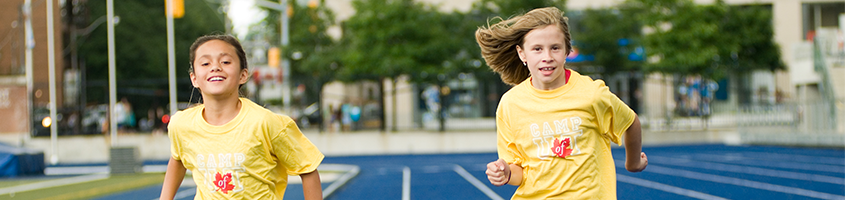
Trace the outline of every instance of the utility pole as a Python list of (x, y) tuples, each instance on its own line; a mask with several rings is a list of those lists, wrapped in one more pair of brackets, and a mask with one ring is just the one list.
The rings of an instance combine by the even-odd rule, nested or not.
[(27, 108), (30, 116), (27, 120), (27, 124), (29, 124), (29, 132), (28, 136), (31, 135), (34, 128), (32, 125), (33, 124), (33, 114), (34, 116), (33, 103), (34, 100), (33, 95), (33, 65), (32, 50), (35, 46), (35, 42), (33, 34), (32, 23), (31, 24), (32, 15), (31, 0), (25, 0), (23, 10), (25, 17), (25, 34), (25, 72), (26, 76), (27, 88)]
[[(290, 60), (285, 57), (286, 56), (281, 56), (282, 60), (282, 81), (283, 107), (286, 113), (292, 113), (291, 108), (291, 98), (290, 73), (291, 75), (290, 66)], [(285, 7), (285, 11), (282, 12), (281, 19), (281, 46), (282, 52), (286, 52), (290, 49), (286, 49), (289, 44), (289, 32), (288, 5), (286, 0), (280, 0), (281, 6)]]
[(170, 113), (170, 117), (178, 111), (177, 103), (176, 84), (176, 70), (175, 53), (174, 24), (173, 20), (174, 16), (174, 0), (167, 0), (166, 18), (167, 34), (168, 68), (169, 91)]
[(112, 146), (116, 145), (117, 139), (117, 117), (115, 112), (116, 98), (116, 84), (115, 59), (114, 32), (114, 23), (113, 0), (107, 0), (107, 28), (108, 50), (108, 62), (109, 84), (109, 127), (111, 139), (111, 144)]
[(50, 124), (51, 140), (51, 153), (50, 160), (51, 164), (58, 164), (57, 145), (57, 128), (58, 124), (57, 113), (56, 83), (55, 56), (54, 33), (53, 10), (53, 4), (54, 0), (46, 0), (47, 26), (48, 65), (49, 93), (49, 101), (51, 125)]

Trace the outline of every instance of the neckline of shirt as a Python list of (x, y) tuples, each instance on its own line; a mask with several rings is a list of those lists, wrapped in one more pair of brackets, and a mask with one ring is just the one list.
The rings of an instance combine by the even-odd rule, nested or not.
[(554, 89), (548, 90), (544, 90), (538, 89), (533, 86), (531, 82), (531, 76), (522, 83), (526, 85), (525, 86), (530, 88), (528, 92), (536, 96), (542, 98), (556, 98), (563, 94), (564, 94), (571, 90), (577, 82), (578, 78), (574, 78), (581, 76), (576, 71), (568, 69), (564, 69), (569, 73), (569, 77), (563, 76), (566, 80), (566, 84), (560, 87)]
[(199, 123), (201, 129), (205, 132), (209, 133), (220, 134), (227, 133), (234, 129), (246, 116), (247, 108), (249, 101), (244, 101), (244, 98), (239, 98), (240, 104), (241, 102), (241, 107), (236, 117), (224, 124), (219, 126), (209, 124), (204, 118), (202, 114), (205, 108), (203, 104), (198, 110), (197, 113), (196, 122), (194, 123)]

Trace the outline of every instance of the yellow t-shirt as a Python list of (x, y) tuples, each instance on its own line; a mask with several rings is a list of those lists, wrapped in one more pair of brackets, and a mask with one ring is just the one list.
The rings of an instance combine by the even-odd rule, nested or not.
[(288, 175), (296, 175), (315, 171), (324, 156), (301, 132), (292, 119), (288, 116), (275, 114), (247, 99), (241, 98), (242, 106), (237, 116), (222, 126), (214, 126), (207, 123), (202, 116), (204, 106), (200, 105), (178, 112), (172, 117), (168, 132), (171, 142), (171, 156), (177, 160), (181, 160), (184, 166), (193, 172), (193, 178), (197, 185), (197, 193), (194, 199), (282, 199), (286, 188)]
[(610, 92), (601, 80), (595, 80), (571, 70), (571, 77), (566, 85), (552, 90), (540, 90), (533, 87), (530, 78), (511, 89), (503, 95), (497, 110), (497, 147), (499, 157), (512, 164), (524, 167), (522, 183), (513, 195), (512, 199), (616, 199), (616, 172), (610, 149), (610, 141), (619, 144), (621, 136), (633, 122), (636, 114), (616, 96)]

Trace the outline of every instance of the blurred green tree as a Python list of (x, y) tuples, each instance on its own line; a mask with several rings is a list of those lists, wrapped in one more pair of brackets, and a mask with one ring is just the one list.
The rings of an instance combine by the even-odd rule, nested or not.
[[(391, 79), (392, 88), (396, 88), (397, 79), (403, 75), (409, 75), (412, 82), (425, 82), (436, 79), (437, 75), (444, 73), (442, 65), (457, 52), (453, 41), (455, 35), (447, 35), (453, 32), (450, 28), (443, 25), (444, 15), (438, 12), (435, 7), (424, 3), (415, 2), (411, 0), (356, 0), (351, 2), (357, 13), (343, 23), (343, 37), (341, 44), (345, 46), (342, 54), (343, 66), (338, 72), (338, 79), (345, 82), (364, 80), (376, 81), (384, 92), (382, 84), (385, 80)], [(395, 97), (396, 89), (392, 91), (394, 110), (396, 105)], [(396, 129), (395, 120), (392, 128)], [(382, 123), (383, 131), (386, 124)]]
[(644, 70), (650, 71), (686, 75), (697, 74), (707, 78), (718, 79), (722, 78), (729, 74), (749, 72), (756, 69), (766, 69), (770, 70), (783, 69), (784, 65), (780, 59), (779, 49), (772, 38), (771, 10), (758, 6), (730, 7), (721, 0), (709, 5), (697, 5), (691, 0), (627, 0), (623, 7), (639, 10), (637, 18), (644, 26), (642, 41), (649, 57)]
[[(642, 46), (637, 42), (641, 36), (640, 33), (641, 24), (633, 17), (636, 12), (632, 9), (618, 8), (606, 8), (604, 9), (588, 9), (583, 11), (576, 22), (571, 22), (574, 45), (579, 49), (579, 54), (584, 55), (592, 55), (595, 61), (589, 62), (589, 66), (600, 66), (600, 70), (596, 70), (603, 77), (607, 77), (621, 71), (640, 70), (642, 63), (637, 57), (633, 60), (628, 56), (637, 51), (643, 51)], [(574, 62), (573, 65), (579, 65)]]
[[(146, 116), (147, 107), (156, 106), (166, 107), (168, 100), (168, 65), (166, 23), (164, 1), (127, 0), (114, 2), (114, 15), (120, 17), (120, 21), (115, 27), (115, 42), (117, 93), (117, 98), (128, 97), (133, 104), (133, 108), (139, 119)], [(198, 36), (214, 33), (225, 33), (224, 16), (218, 11), (221, 5), (201, 0), (185, 0), (185, 14), (182, 18), (174, 19), (175, 42), (178, 86), (178, 102), (188, 101), (193, 88), (189, 80), (189, 47)], [(108, 103), (108, 62), (107, 29), (104, 22), (86, 36), (81, 36), (79, 47), (80, 60), (85, 70), (87, 101), (91, 103)], [(87, 1), (85, 5), (89, 16), (88, 25), (100, 17), (106, 15), (106, 1)]]
[(781, 59), (780, 48), (778, 44), (774, 42), (774, 37), (771, 6), (759, 5), (748, 5), (744, 6), (730, 6), (724, 21), (726, 23), (722, 27), (722, 31), (728, 34), (732, 34), (739, 46), (738, 50), (734, 52), (722, 52), (721, 59), (723, 66), (730, 66), (732, 72), (747, 73), (752, 70), (763, 69), (772, 71), (779, 70), (785, 70), (785, 65)]
[[(547, 7), (557, 7), (562, 10), (565, 10), (566, 0), (523, 0), (519, 1), (507, 0), (480, 0), (473, 3), (472, 9), (472, 13), (486, 18), (499, 17), (506, 19), (514, 16), (523, 14), (533, 9)], [(485, 18), (483, 21), (487, 21)]]

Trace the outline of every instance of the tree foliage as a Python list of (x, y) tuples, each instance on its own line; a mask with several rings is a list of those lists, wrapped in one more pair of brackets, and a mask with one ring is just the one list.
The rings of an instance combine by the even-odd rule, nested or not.
[(571, 23), (573, 35), (574, 44), (579, 50), (578, 54), (587, 55), (592, 55), (595, 59), (589, 65), (600, 66), (603, 70), (599, 72), (605, 77), (621, 71), (639, 70), (643, 62), (637, 60), (633, 60), (628, 57), (637, 51), (643, 51), (642, 46), (638, 43), (640, 36), (640, 22), (634, 18), (635, 10), (629, 9), (607, 8), (605, 9), (588, 9), (583, 11), (576, 22)]
[(477, 14), (487, 18), (498, 17), (496, 16), (506, 19), (513, 16), (520, 15), (537, 8), (550, 7), (557, 7), (562, 10), (565, 10), (566, 0), (524, 0), (520, 1), (506, 0), (481, 0), (473, 3), (473, 14)]
[(764, 69), (772, 71), (785, 69), (785, 65), (781, 59), (780, 48), (778, 44), (772, 41), (774, 36), (772, 18), (772, 12), (770, 7), (758, 5), (752, 5), (750, 6), (744, 6), (730, 7), (726, 18), (728, 19), (723, 27), (724, 31), (732, 34), (739, 39), (737, 42), (741, 48), (736, 52), (730, 52), (730, 55), (722, 55), (722, 65), (730, 66), (733, 71), (742, 73), (757, 69)]
[(447, 50), (441, 47), (447, 37), (442, 37), (445, 27), (439, 25), (441, 15), (432, 6), (408, 0), (356, 0), (351, 2), (357, 13), (343, 23), (343, 44), (346, 50), (343, 54), (344, 68), (339, 71), (339, 78), (346, 81), (365, 80), (379, 80), (385, 78), (394, 78), (400, 75), (414, 73), (414, 71), (425, 71), (435, 66), (441, 65)]
[[(165, 106), (168, 98), (168, 64), (166, 22), (164, 5), (165, 1), (126, 0), (114, 2), (114, 14), (121, 19), (115, 27), (115, 40), (116, 78), (118, 85), (118, 98), (129, 95), (134, 102), (146, 102)], [(214, 33), (225, 33), (223, 15), (217, 12), (220, 5), (210, 4), (202, 0), (185, 0), (185, 15), (179, 19), (174, 19), (176, 57), (179, 101), (188, 101), (192, 88), (188, 80), (189, 58), (189, 47), (198, 36)], [(80, 60), (84, 63), (87, 86), (87, 101), (105, 103), (108, 99), (108, 53), (106, 24), (102, 23), (87, 36), (81, 36), (79, 47)], [(88, 1), (84, 4), (89, 12), (88, 24), (106, 15), (106, 1)]]
[(758, 7), (732, 7), (720, 1), (707, 5), (699, 5), (690, 0), (627, 0), (624, 6), (628, 8), (639, 10), (637, 19), (642, 22), (647, 33), (641, 38), (649, 57), (645, 70), (668, 73), (689, 74), (697, 74), (717, 79), (733, 72), (745, 72), (757, 69), (767, 69), (771, 70), (783, 68), (783, 64), (780, 60), (777, 46), (772, 39), (771, 11)]

